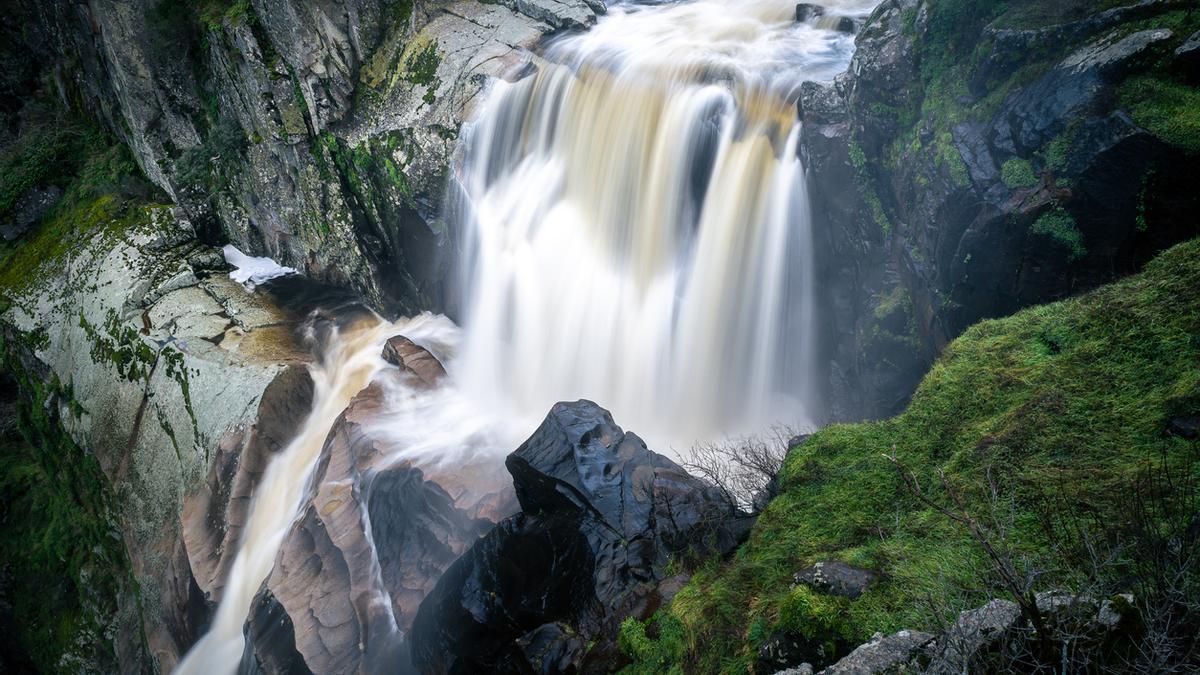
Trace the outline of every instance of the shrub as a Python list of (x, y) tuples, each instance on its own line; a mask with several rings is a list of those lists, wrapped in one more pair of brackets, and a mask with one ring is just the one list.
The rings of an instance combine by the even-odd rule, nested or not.
[(1029, 161), (1014, 157), (1003, 164), (1001, 170), (1001, 178), (1005, 185), (1011, 189), (1029, 188), (1037, 185), (1038, 179)]

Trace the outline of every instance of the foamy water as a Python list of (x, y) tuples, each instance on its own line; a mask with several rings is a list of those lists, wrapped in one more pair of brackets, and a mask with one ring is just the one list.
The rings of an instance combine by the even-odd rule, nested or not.
[[(655, 451), (685, 451), (694, 441), (764, 429), (774, 423), (806, 427), (816, 406), (816, 295), (810, 210), (798, 140), (795, 101), (801, 81), (828, 81), (845, 69), (853, 50), (853, 37), (825, 29), (829, 22), (795, 23), (795, 2), (747, 1), (615, 6), (591, 31), (553, 42), (535, 74), (515, 83), (497, 82), (462, 141), (462, 163), (455, 167), (449, 218), (464, 242), (465, 327), (430, 313), (392, 323), (368, 321), (334, 340), (321, 363), (311, 368), (316, 387), (314, 408), (297, 438), (272, 461), (255, 496), (248, 524), (211, 630), (189, 653), (176, 672), (218, 675), (235, 671), (244, 647), (242, 629), (253, 597), (269, 573), (283, 538), (296, 517), (314, 463), (336, 417), (383, 365), (379, 355), (385, 338), (401, 333), (440, 357), (450, 376), (430, 391), (387, 380), (386, 409), (369, 429), (396, 450), (392, 458), (443, 469), (465, 466), (502, 476), (503, 458), (531, 433), (555, 401), (588, 398), (611, 410), (619, 424), (644, 436)], [(872, 0), (825, 2), (832, 15), (863, 17), (876, 3)], [(281, 271), (267, 261), (240, 257), (247, 281)]]

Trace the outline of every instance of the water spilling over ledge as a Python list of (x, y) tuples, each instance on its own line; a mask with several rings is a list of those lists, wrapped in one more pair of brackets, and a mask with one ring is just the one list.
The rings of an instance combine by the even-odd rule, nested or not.
[[(554, 402), (584, 398), (598, 401), (663, 452), (685, 451), (693, 441), (776, 424), (808, 425), (814, 405), (816, 311), (812, 233), (795, 102), (801, 80), (827, 80), (844, 68), (853, 49), (850, 37), (817, 24), (795, 22), (795, 5), (774, 0), (728, 4), (709, 2), (656, 6), (618, 6), (590, 32), (559, 38), (535, 62), (535, 73), (516, 82), (497, 82), (463, 141), (447, 216), (463, 238), (464, 326), (430, 314), (391, 324), (370, 316), (331, 335), (314, 367), (314, 409), (298, 436), (271, 464), (254, 496), (250, 516), (210, 631), (179, 666), (180, 673), (230, 672), (244, 656), (243, 625), (264, 588), (294, 617), (310, 591), (277, 572), (293, 538), (305, 539), (311, 521), (343, 512), (345, 501), (327, 494), (347, 487), (316, 466), (348, 419), (342, 411), (366, 401), (372, 412), (358, 427), (386, 449), (354, 470), (370, 486), (374, 475), (419, 468), (416, 485), (428, 478), (453, 491), (446, 508), (497, 509), (489, 519), (511, 514), (510, 487), (493, 493), (502, 458), (530, 433)], [(368, 587), (352, 600), (362, 616), (362, 630), (387, 644), (402, 639), (412, 620), (411, 600), (392, 605), (377, 562), (351, 573)], [(383, 341), (400, 332), (443, 361), (450, 375), (433, 389), (379, 374)], [(329, 532), (332, 547), (365, 542), (376, 559), (370, 512), (355, 510), (356, 532)], [(362, 658), (378, 665), (392, 658), (375, 650)], [(304, 502), (310, 500), (334, 511), (317, 515)], [(345, 655), (321, 652), (330, 664), (343, 663)], [(869, 8), (859, 2), (843, 8), (851, 14)], [(321, 622), (293, 630), (322, 632)], [(372, 393), (354, 398), (375, 378)]]
[[(655, 440), (685, 448), (694, 440), (780, 422), (805, 425), (812, 421), (816, 346), (813, 248), (810, 209), (798, 144), (795, 98), (800, 81), (829, 79), (844, 68), (852, 50), (851, 37), (796, 21), (793, 2), (700, 3), (656, 7), (618, 6), (590, 32), (554, 41), (529, 78), (498, 83), (465, 141), (451, 217), (465, 238), (466, 340), (455, 373), (465, 389), (496, 409), (538, 415), (556, 401), (587, 397), (610, 406), (618, 417)], [(870, 3), (851, 3), (848, 12), (868, 10)]]

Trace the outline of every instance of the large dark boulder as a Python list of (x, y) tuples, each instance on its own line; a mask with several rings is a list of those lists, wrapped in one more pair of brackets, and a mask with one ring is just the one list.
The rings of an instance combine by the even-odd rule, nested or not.
[(501, 523), (448, 569), (418, 612), (412, 635), (414, 665), (424, 673), (533, 672), (547, 673), (608, 670), (619, 664), (613, 644), (620, 623), (626, 616), (647, 617), (660, 605), (670, 556), (717, 554), (733, 549), (739, 537), (739, 523), (733, 508), (710, 486), (693, 477), (670, 460), (649, 450), (636, 434), (623, 432), (604, 409), (589, 401), (556, 404), (539, 429), (506, 460), (523, 511)]

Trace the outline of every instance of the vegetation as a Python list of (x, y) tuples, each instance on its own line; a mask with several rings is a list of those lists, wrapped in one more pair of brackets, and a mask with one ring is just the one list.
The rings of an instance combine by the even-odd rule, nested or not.
[[(1011, 0), (1001, 3), (988, 0), (931, 0), (926, 30), (917, 43), (921, 86), (910, 98), (907, 108), (897, 112), (900, 130), (884, 158), (894, 166), (902, 156), (915, 152), (929, 152), (938, 166), (947, 166), (957, 186), (966, 185), (946, 148), (948, 139), (940, 137), (925, 145), (918, 139), (921, 126), (947, 131), (956, 124), (990, 117), (1015, 89), (1038, 78), (1079, 44), (1068, 40), (1048, 41), (1018, 55), (1021, 60), (997, 69), (984, 82), (980, 66), (992, 55), (992, 42), (983, 35), (985, 26), (1032, 28), (1078, 20), (1105, 9), (1131, 4), (1128, 0), (1067, 0), (1051, 3), (1034, 0)], [(1136, 122), (1169, 144), (1192, 154), (1200, 150), (1200, 93), (1171, 70), (1170, 54), (1183, 40), (1200, 29), (1200, 12), (1179, 8), (1121, 26), (1120, 32), (1168, 27), (1174, 34), (1147, 60), (1139, 65), (1118, 88), (1114, 103), (1129, 110)], [(1003, 167), (1002, 181), (1011, 188), (1029, 187), (1040, 169), (1039, 158), (1051, 170), (1062, 171), (1078, 127), (1065, 131), (1040, 157), (1015, 158)], [(904, 17), (909, 35), (915, 32), (916, 10)], [(1096, 39), (1103, 35), (1090, 35), (1084, 39)]]
[(1011, 189), (1029, 188), (1037, 185), (1038, 179), (1029, 161), (1018, 158), (1014, 158), (1005, 162), (1001, 168), (1002, 182)]
[(1156, 76), (1147, 75), (1130, 79), (1123, 84), (1119, 93), (1123, 105), (1127, 107), (1136, 122), (1167, 143), (1191, 154), (1200, 154), (1200, 89), (1175, 80)]
[(1079, 230), (1073, 217), (1065, 210), (1061, 208), (1056, 208), (1039, 217), (1030, 228), (1031, 233), (1048, 237), (1067, 250), (1069, 260), (1074, 261), (1084, 257), (1087, 251), (1082, 234)]
[[(1123, 588), (1145, 561), (1139, 555), (1163, 539), (1154, 527), (1130, 530), (1129, 506), (1142, 494), (1147, 474), (1171, 467), (1192, 477), (1153, 491), (1194, 500), (1200, 444), (1165, 432), (1172, 417), (1200, 414), (1200, 239), (1162, 253), (1139, 275), (1080, 297), (978, 324), (952, 343), (921, 385), (906, 413), (887, 421), (827, 427), (790, 452), (781, 473), (782, 493), (765, 509), (748, 542), (729, 559), (700, 569), (671, 605), (645, 624), (626, 622), (621, 643), (634, 662), (628, 672), (658, 672), (665, 663), (681, 664), (683, 671), (746, 673), (764, 640), (780, 631), (852, 645), (879, 631), (941, 627), (954, 612), (1007, 593), (985, 553), (967, 530), (915, 496), (888, 457), (893, 455), (919, 481), (930, 501), (946, 503), (951, 489), (974, 516), (986, 524), (1017, 568), (1037, 571), (1035, 588)], [(856, 600), (827, 598), (792, 583), (793, 573), (824, 558), (878, 570), (881, 579)], [(1084, 549), (1094, 541), (1119, 542), (1107, 567), (1093, 567)]]
[[(132, 582), (116, 519), (113, 497), (96, 458), (82, 451), (63, 430), (58, 416), (81, 414), (68, 391), (55, 381), (46, 383), (24, 371), (19, 362), (6, 352), (3, 358), (4, 383), (0, 417), (5, 424), (0, 433), (0, 564), (10, 586), (0, 592), (11, 608), (14, 635), (7, 635), (0, 649), (9, 666), (18, 667), (22, 658), (40, 672), (116, 671), (116, 655), (112, 627), (117, 610), (117, 597)], [(24, 394), (14, 402), (15, 394), (13, 378)]]
[(26, 190), (30, 187), (54, 185), (64, 188), (64, 195), (25, 235), (13, 242), (0, 242), (0, 298), (8, 301), (34, 281), (36, 270), (43, 266), (61, 264), (61, 259), (91, 237), (106, 232), (116, 234), (145, 219), (141, 204), (144, 197), (153, 196), (154, 191), (141, 175), (127, 148), (92, 125), (63, 112), (49, 112), (7, 150), (4, 162), (18, 172), (29, 171), (29, 175), (15, 176), (6, 171), (2, 178), (5, 194)]
[(93, 128), (55, 109), (49, 103), (33, 103), (31, 107), (28, 124), (16, 141), (0, 150), (0, 222), (6, 221), (15, 215), (14, 210), (19, 200), (32, 188), (54, 186), (65, 188), (67, 184), (82, 167), (88, 155), (104, 146), (103, 136)]

